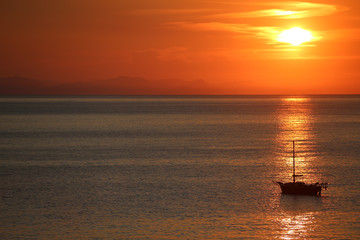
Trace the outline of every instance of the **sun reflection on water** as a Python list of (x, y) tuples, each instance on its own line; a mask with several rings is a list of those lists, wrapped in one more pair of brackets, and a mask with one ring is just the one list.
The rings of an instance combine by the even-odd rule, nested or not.
[[(290, 97), (281, 99), (281, 106), (278, 113), (278, 133), (275, 141), (277, 158), (276, 159), (279, 180), (290, 181), (291, 179), (293, 163), (293, 145), (292, 141), (295, 141), (296, 174), (304, 174), (304, 177), (297, 179), (298, 181), (313, 182), (312, 172), (313, 163), (317, 161), (316, 156), (316, 137), (314, 134), (313, 125), (314, 119), (312, 111), (312, 104), (310, 98), (302, 97)], [(312, 198), (293, 196), (282, 196), (279, 205), (282, 212), (277, 216), (273, 216), (278, 228), (277, 237), (281, 239), (305, 239), (310, 238), (316, 227), (317, 209), (319, 201)]]
[(309, 101), (309, 98), (303, 97), (290, 97), (282, 99), (282, 101), (295, 102), (305, 102)]
[(309, 100), (306, 98), (285, 98), (283, 100), (282, 109), (280, 109), (280, 113), (278, 118), (280, 126), (280, 133), (278, 136), (278, 141), (287, 141), (287, 142), (295, 140), (296, 141), (307, 140), (311, 138), (310, 134), (312, 118), (311, 115), (311, 110), (308, 103)]
[(306, 213), (293, 216), (287, 216), (281, 219), (280, 220), (280, 228), (281, 230), (280, 239), (302, 239), (308, 237), (309, 237), (309, 235), (313, 230), (313, 224), (314, 218), (313, 213), (309, 212), (311, 213)]
[[(278, 133), (275, 141), (277, 158), (277, 163), (280, 169), (284, 169), (279, 173), (282, 179), (286, 181), (290, 179), (292, 172), (293, 161), (292, 157), (293, 147), (292, 141), (295, 141), (296, 163), (296, 172), (302, 174), (310, 171), (310, 166), (313, 161), (316, 161), (315, 156), (316, 151), (315, 147), (316, 145), (313, 130), (313, 123), (314, 121), (312, 113), (311, 102), (309, 98), (303, 97), (291, 97), (287, 98), (283, 98), (281, 106), (278, 116)], [(302, 180), (310, 180), (308, 175)]]
[(281, 239), (310, 239), (317, 234), (321, 227), (319, 224), (319, 218), (321, 214), (318, 210), (322, 207), (322, 199), (320, 198), (308, 196), (304, 196), (282, 195), (278, 202), (278, 206), (280, 211), (276, 215), (272, 216), (272, 221), (274, 222), (275, 232), (276, 238)]

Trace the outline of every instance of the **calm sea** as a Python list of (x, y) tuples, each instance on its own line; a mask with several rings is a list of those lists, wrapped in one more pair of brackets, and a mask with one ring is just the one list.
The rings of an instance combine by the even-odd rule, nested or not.
[[(360, 96), (248, 97), (137, 97), (62, 97), (0, 98), (0, 239), (360, 239)], [(303, 182), (329, 182), (329, 187), (320, 197), (290, 196), (282, 195), (274, 181), (292, 181), (292, 140), (296, 140), (296, 173), (304, 174)]]

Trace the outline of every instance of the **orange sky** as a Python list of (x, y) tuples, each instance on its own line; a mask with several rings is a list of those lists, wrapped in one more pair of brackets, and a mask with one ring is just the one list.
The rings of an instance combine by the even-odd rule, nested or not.
[[(2, 82), (10, 80), (0, 94), (11, 93), (28, 93), (24, 89), (31, 85), (40, 90), (29, 93), (70, 94), (360, 94), (360, 1), (356, 0), (299, 1), (219, 0), (130, 0), (14, 0), (0, 2), (0, 77)], [(314, 37), (312, 41), (295, 46), (276, 40), (281, 31), (293, 27), (300, 27), (311, 32)], [(18, 75), (29, 80), (19, 81), (5, 78)], [(39, 80), (42, 84), (32, 83), (25, 83), (31, 79)]]

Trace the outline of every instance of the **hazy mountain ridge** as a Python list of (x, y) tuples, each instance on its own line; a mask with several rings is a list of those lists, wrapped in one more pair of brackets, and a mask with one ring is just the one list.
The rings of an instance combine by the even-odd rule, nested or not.
[(4, 77), (0, 78), (0, 94), (3, 95), (139, 95), (146, 94), (150, 95), (171, 94), (197, 94), (206, 92), (210, 94), (214, 89), (207, 85), (205, 81), (201, 80), (187, 81), (183, 81), (178, 79), (148, 80), (143, 78), (137, 77), (122, 76), (115, 78), (103, 80), (81, 81), (66, 83), (60, 83), (17, 76), (12, 77)]

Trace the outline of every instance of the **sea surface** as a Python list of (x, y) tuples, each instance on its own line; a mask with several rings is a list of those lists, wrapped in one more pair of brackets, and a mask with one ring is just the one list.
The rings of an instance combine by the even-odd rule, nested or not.
[[(0, 97), (0, 239), (360, 239), (360, 95), (346, 96), (175, 96), (79, 97)], [(296, 164), (296, 173), (305, 175), (299, 180), (309, 182), (329, 182), (329, 188), (319, 197), (282, 195), (276, 181), (291, 181), (292, 169), (292, 144), (295, 140)]]

